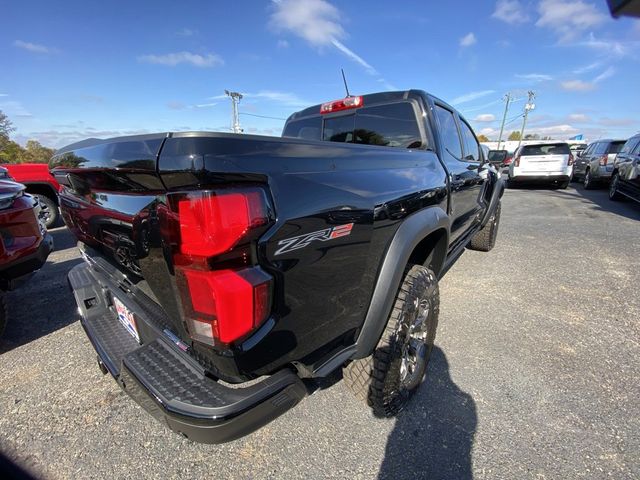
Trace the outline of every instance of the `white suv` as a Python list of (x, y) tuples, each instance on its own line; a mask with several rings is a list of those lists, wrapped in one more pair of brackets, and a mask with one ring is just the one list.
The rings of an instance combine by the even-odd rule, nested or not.
[(513, 161), (509, 167), (509, 182), (513, 184), (517, 182), (536, 182), (556, 184), (560, 188), (566, 188), (569, 183), (573, 168), (574, 158), (567, 143), (546, 143), (544, 144), (530, 144), (522, 146), (516, 150)]

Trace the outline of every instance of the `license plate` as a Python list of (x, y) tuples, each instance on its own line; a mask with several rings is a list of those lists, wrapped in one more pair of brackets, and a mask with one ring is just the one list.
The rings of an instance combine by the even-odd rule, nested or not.
[(134, 315), (131, 311), (127, 309), (125, 305), (115, 297), (113, 299), (117, 314), (118, 319), (120, 322), (135, 339), (140, 342), (139, 336)]

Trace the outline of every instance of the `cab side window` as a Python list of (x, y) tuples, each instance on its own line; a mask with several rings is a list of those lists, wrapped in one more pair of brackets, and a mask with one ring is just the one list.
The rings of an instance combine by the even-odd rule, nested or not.
[(474, 162), (479, 162), (480, 158), (479, 145), (475, 136), (473, 132), (466, 122), (461, 119), (460, 124), (461, 131), (464, 144), (464, 160)]
[(596, 155), (602, 155), (605, 153), (607, 144), (604, 142), (600, 142), (595, 145), (593, 152)]
[(462, 150), (461, 141), (456, 122), (452, 112), (435, 104), (434, 111), (439, 123), (439, 130), (443, 145), (448, 155), (452, 156), (458, 160), (462, 159)]

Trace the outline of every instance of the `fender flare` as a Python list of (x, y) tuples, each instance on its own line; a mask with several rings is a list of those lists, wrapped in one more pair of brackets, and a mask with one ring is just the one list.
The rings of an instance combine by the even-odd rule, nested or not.
[(363, 358), (371, 354), (378, 342), (381, 336), (394, 303), (397, 292), (403, 277), (404, 271), (412, 252), (419, 243), (430, 234), (440, 229), (445, 229), (447, 246), (449, 242), (450, 220), (445, 211), (437, 205), (419, 211), (411, 215), (404, 220), (396, 232), (387, 250), (377, 278), (373, 293), (366, 316), (356, 342), (356, 350), (352, 353), (351, 358), (356, 359)]

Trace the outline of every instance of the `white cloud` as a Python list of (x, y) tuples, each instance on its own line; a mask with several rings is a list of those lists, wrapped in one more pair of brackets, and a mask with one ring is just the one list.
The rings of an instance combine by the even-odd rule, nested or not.
[(302, 99), (295, 94), (290, 92), (285, 92), (265, 90), (256, 93), (243, 93), (243, 96), (247, 98), (261, 99), (279, 103), (285, 106), (297, 108), (306, 107), (310, 106), (318, 102), (312, 102)]
[(468, 47), (473, 45), (477, 43), (477, 40), (475, 35), (473, 32), (469, 32), (468, 34), (460, 38), (459, 43), (460, 47)]
[(189, 37), (196, 35), (198, 33), (197, 30), (188, 28), (183, 28), (176, 32), (177, 37), (178, 36)]
[(589, 91), (594, 89), (595, 87), (593, 83), (577, 80), (570, 80), (561, 82), (561, 86), (564, 90), (571, 91), (584, 92)]
[(612, 67), (608, 67), (608, 68), (596, 77), (594, 78), (593, 83), (599, 83), (602, 81), (611, 77), (615, 74), (616, 70)]
[(517, 0), (497, 0), (495, 8), (492, 17), (511, 24), (528, 22), (529, 18), (522, 4)]
[(596, 85), (601, 82), (611, 77), (615, 74), (616, 70), (612, 67), (608, 67), (608, 68), (598, 75), (590, 82), (583, 81), (578, 79), (561, 82), (561, 86), (564, 90), (573, 91), (586, 92), (595, 89)]
[(464, 94), (455, 98), (450, 102), (452, 105), (456, 105), (464, 103), (495, 93), (495, 90), (482, 90), (484, 91), (469, 92), (471, 93)]
[(182, 51), (183, 52), (172, 53), (161, 55), (143, 55), (138, 57), (138, 61), (146, 63), (157, 64), (167, 66), (176, 66), (180, 64), (188, 64), (193, 66), (205, 68), (218, 66), (224, 64), (223, 60), (219, 55), (210, 53), (203, 55), (191, 53), (192, 52)]
[(347, 56), (363, 67), (369, 74), (374, 75), (378, 75), (377, 71), (361, 57), (354, 52), (348, 48), (338, 40), (334, 39), (332, 43), (335, 47)]
[(32, 114), (23, 106), (21, 102), (13, 100), (8, 100), (0, 102), (0, 110), (1, 110), (10, 117), (32, 117)]
[(572, 113), (567, 116), (567, 117), (569, 121), (583, 123), (588, 122), (591, 120), (589, 116), (585, 114), (581, 113)]
[(636, 41), (627, 41), (623, 43), (618, 41), (610, 40), (598, 40), (591, 31), (586, 41), (572, 43), (571, 46), (584, 47), (591, 49), (601, 54), (601, 56), (621, 58), (632, 55), (640, 48), (640, 42)]
[(474, 119), (475, 122), (491, 122), (495, 120), (495, 115), (491, 114), (478, 114)]
[(536, 26), (549, 28), (554, 31), (559, 38), (560, 42), (566, 42), (576, 37), (586, 30), (597, 26), (608, 20), (609, 16), (597, 8), (594, 4), (579, 0), (568, 1), (566, 0), (541, 0), (538, 9), (540, 16), (536, 23)]
[(217, 105), (217, 103), (213, 102), (215, 103), (209, 103), (197, 104), (193, 106), (196, 108), (209, 108), (213, 107)]
[(0, 97), (5, 97), (10, 95), (4, 93), (0, 93)]
[(20, 40), (15, 40), (13, 43), (14, 46), (34, 53), (44, 53), (42, 54), (56, 53), (59, 51), (55, 48), (44, 46), (46, 45), (37, 44)]
[(515, 77), (524, 80), (535, 82), (549, 81), (553, 79), (552, 75), (535, 73), (531, 73), (529, 74), (515, 74)]
[(602, 65), (601, 62), (594, 62), (587, 65), (580, 67), (576, 68), (573, 72), (575, 74), (580, 75), (588, 72), (598, 68)]
[(497, 133), (497, 131), (496, 129), (487, 127), (480, 130), (480, 133), (486, 136), (490, 136), (496, 133)]
[(335, 6), (324, 0), (272, 0), (275, 8), (270, 18), (269, 24), (272, 29), (279, 32), (285, 31), (290, 32), (305, 40), (311, 45), (318, 48), (332, 46), (356, 63), (363, 67), (368, 74), (381, 78), (379, 72), (361, 56), (345, 45), (341, 40), (346, 37), (346, 33), (341, 23), (341, 14)]

